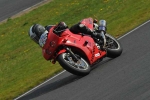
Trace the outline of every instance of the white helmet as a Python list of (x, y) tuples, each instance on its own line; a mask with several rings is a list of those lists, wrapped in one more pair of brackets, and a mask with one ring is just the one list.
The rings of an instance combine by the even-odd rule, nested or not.
[(33, 25), (32, 25), (29, 30), (29, 35), (32, 40), (38, 44), (39, 44), (39, 41), (40, 37), (46, 30), (44, 27), (44, 26), (37, 24)]

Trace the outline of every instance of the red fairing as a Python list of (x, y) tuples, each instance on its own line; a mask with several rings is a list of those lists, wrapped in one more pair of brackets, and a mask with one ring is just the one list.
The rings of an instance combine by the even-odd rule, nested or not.
[(81, 22), (81, 24), (83, 24), (91, 30), (93, 30), (93, 19), (91, 18), (86, 18), (87, 19), (83, 19)]
[[(78, 49), (83, 52), (85, 56), (86, 55), (88, 59), (88, 61), (91, 65), (93, 63), (100, 58), (105, 56), (106, 55), (106, 51), (100, 51), (95, 44), (94, 40), (89, 36), (83, 36), (76, 34), (71, 33), (69, 30), (65, 30), (67, 31), (63, 32), (61, 36), (63, 36), (67, 34), (70, 34), (66, 36), (68, 37), (65, 37), (67, 41), (64, 43), (66, 46), (71, 46), (76, 48), (77, 49)], [(85, 42), (89, 42), (86, 44), (85, 46)]]
[(55, 50), (57, 49), (58, 45), (58, 43), (61, 39), (62, 38), (58, 36), (54, 33), (53, 32), (54, 27), (52, 28), (51, 28), (48, 34), (48, 36), (45, 44), (43, 48), (42, 49), (43, 57), (47, 60), (51, 60), (53, 58)]
[[(60, 54), (64, 52), (66, 52), (65, 48), (61, 48), (60, 50), (57, 49), (61, 46), (64, 46), (69, 47), (73, 49), (73, 51), (78, 52), (79, 52), (84, 55), (87, 59), (89, 63), (89, 64), (93, 64), (95, 62), (99, 59), (105, 56), (106, 55), (106, 51), (103, 51), (99, 50), (95, 44), (95, 41), (89, 36), (83, 36), (79, 34), (75, 34), (71, 33), (69, 29), (67, 29), (63, 32), (62, 32), (60, 36), (59, 36), (54, 33), (53, 32), (54, 27), (52, 27), (49, 32), (48, 35), (46, 42), (43, 48), (42, 47), (43, 57), (47, 60), (52, 60), (56, 61), (56, 57)], [(93, 19), (91, 18), (86, 18), (88, 19), (84, 19), (80, 22), (85, 25), (90, 29), (93, 30)]]

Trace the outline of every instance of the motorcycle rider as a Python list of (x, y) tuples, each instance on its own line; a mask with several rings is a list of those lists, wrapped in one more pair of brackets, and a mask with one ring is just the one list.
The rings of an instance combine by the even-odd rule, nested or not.
[(82, 33), (93, 36), (97, 36), (97, 34), (93, 31), (98, 30), (97, 20), (95, 19), (94, 18), (93, 24), (94, 30), (91, 30), (85, 26), (85, 25), (80, 22), (72, 26), (70, 29), (71, 32), (76, 34), (81, 33)]
[(49, 25), (45, 26), (45, 27), (39, 24), (35, 24), (30, 27), (29, 31), (29, 35), (32, 40), (36, 43), (40, 45), (40, 47), (43, 47), (46, 42), (49, 30), (54, 26), (55, 26), (55, 27), (53, 31), (55, 34), (60, 35), (61, 32), (68, 28), (68, 27), (64, 22), (61, 22), (57, 25)]
[[(49, 25), (45, 26), (45, 27), (39, 24), (35, 24), (30, 27), (29, 31), (29, 35), (31, 39), (35, 42), (41, 46), (39, 47), (43, 47), (46, 42), (47, 38), (48, 32), (49, 31), (51, 27), (55, 26), (54, 30), (52, 31), (59, 36), (61, 33), (62, 32), (66, 29), (68, 28), (68, 27), (65, 22), (60, 22), (59, 24), (55, 25)], [(102, 39), (102, 38), (101, 34), (97, 34), (99, 33), (94, 31), (97, 30), (98, 30), (97, 20), (95, 20), (93, 21), (94, 25), (94, 30), (91, 30), (85, 26), (86, 25), (80, 23), (80, 22), (74, 25), (70, 28), (70, 31), (75, 34), (82, 33), (89, 35), (92, 37), (97, 37)]]

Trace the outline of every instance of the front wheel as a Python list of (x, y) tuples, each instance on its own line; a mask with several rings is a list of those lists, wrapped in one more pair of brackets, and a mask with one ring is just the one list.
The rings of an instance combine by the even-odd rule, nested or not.
[(91, 68), (90, 67), (86, 60), (83, 59), (83, 58), (76, 54), (75, 55), (78, 59), (78, 61), (75, 61), (72, 56), (68, 53), (63, 53), (59, 55), (57, 59), (57, 60), (62, 67), (69, 72), (76, 75), (80, 76), (84, 76), (90, 73)]
[(122, 51), (123, 50), (119, 41), (112, 36), (108, 34), (105, 34), (106, 38), (107, 52), (107, 57), (113, 58), (117, 57), (121, 55)]

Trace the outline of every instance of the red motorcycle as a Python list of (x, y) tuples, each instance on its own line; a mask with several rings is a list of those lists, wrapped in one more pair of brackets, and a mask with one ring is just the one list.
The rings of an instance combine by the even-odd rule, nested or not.
[[(100, 61), (102, 61), (103, 58), (106, 57), (114, 58), (120, 56), (122, 52), (122, 48), (119, 42), (112, 36), (104, 32), (106, 25), (105, 20), (101, 20), (99, 25), (98, 27), (99, 29), (98, 30), (100, 33), (102, 37), (102, 39), (94, 38), (91, 37), (82, 33), (78, 34), (74, 34), (68, 29), (63, 30), (59, 36), (58, 35), (54, 33), (54, 27), (52, 27), (49, 31), (49, 32), (45, 46), (43, 48), (43, 55), (47, 60), (51, 60), (54, 65), (57, 60), (61, 66), (66, 70), (71, 73), (76, 75), (83, 76), (89, 74), (91, 70), (91, 67), (96, 63)], [(91, 30), (95, 30), (93, 26), (94, 26), (94, 22), (92, 18), (88, 18), (84, 19), (80, 22), (83, 24)], [(44, 48), (47, 47), (49, 48)]]

